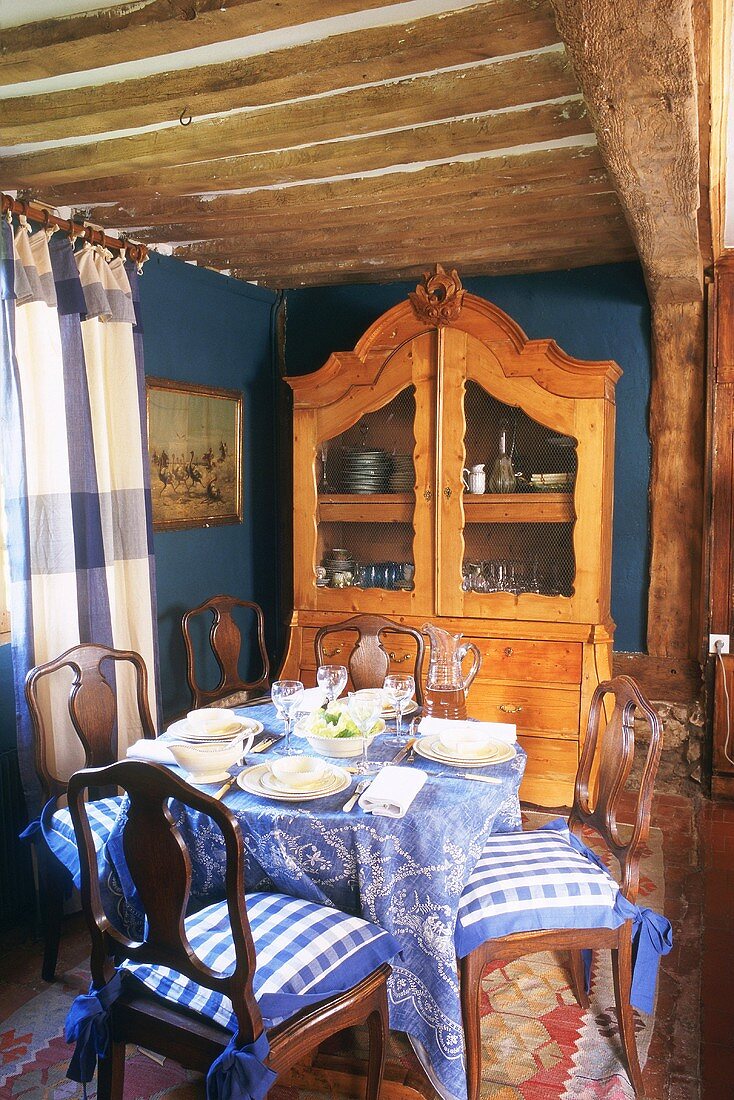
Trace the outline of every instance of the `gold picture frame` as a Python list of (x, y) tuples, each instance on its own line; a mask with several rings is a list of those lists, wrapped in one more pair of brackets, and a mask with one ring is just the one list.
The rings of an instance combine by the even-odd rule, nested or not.
[(189, 528), (241, 523), (243, 518), (242, 483), (243, 479), (242, 460), (243, 394), (239, 391), (152, 377), (146, 379), (149, 468), (154, 530)]

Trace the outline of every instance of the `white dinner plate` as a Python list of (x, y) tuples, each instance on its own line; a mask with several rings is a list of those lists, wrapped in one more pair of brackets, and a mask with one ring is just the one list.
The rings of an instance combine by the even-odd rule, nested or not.
[(263, 776), (268, 775), (272, 777), (269, 764), (264, 763), (248, 767), (239, 774), (237, 778), (238, 785), (247, 792), (271, 799), (285, 801), (304, 801), (316, 799), (339, 793), (349, 786), (352, 778), (346, 770), (338, 766), (331, 765), (332, 779), (330, 784), (326, 789), (293, 792), (277, 791), (263, 782)]
[(262, 787), (275, 793), (291, 795), (302, 794), (318, 794), (329, 793), (334, 785), (334, 774), (329, 770), (318, 781), (309, 786), (299, 787), (279, 779), (270, 771), (263, 773), (259, 780)]
[(256, 736), (264, 730), (263, 723), (247, 717), (242, 717), (237, 728), (225, 734), (210, 735), (195, 730), (191, 727), (186, 719), (180, 719), (169, 726), (166, 732), (181, 741), (194, 744), (201, 743), (216, 744), (229, 742), (239, 735), (252, 733)]
[[(384, 719), (392, 719), (396, 717), (396, 711), (392, 704), (383, 704), (381, 712), (381, 717)], [(413, 714), (419, 709), (418, 703), (412, 698), (406, 705), (403, 710), (403, 717)]]
[(482, 767), (505, 762), (514, 758), (516, 751), (514, 746), (493, 740), (486, 754), (480, 756), (474, 755), (469, 758), (461, 758), (448, 754), (443, 746), (439, 749), (439, 735), (430, 734), (420, 737), (414, 744), (415, 752), (427, 759), (450, 766), (463, 768)]

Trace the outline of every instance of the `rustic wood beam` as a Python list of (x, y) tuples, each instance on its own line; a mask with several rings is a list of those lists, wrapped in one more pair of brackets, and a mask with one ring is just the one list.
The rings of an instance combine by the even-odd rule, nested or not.
[(232, 60), (109, 83), (93, 88), (85, 86), (9, 99), (3, 104), (3, 143), (41, 141), (106, 132), (178, 120), (185, 108), (196, 116), (287, 101), (348, 87), (432, 71), (439, 56), (441, 68), (547, 47), (559, 41), (550, 11), (528, 7), (526, 0), (497, 0), (481, 9), (464, 9), (395, 26), (367, 28), (327, 37), (314, 32), (315, 41)]
[(690, 704), (702, 698), (703, 688), (701, 667), (698, 661), (689, 659), (670, 659), (655, 657), (640, 653), (613, 652), (613, 675), (628, 675), (637, 681), (648, 698), (654, 701), (660, 701)]
[(119, 5), (75, 15), (41, 20), (3, 29), (0, 59), (0, 84), (4, 85), (92, 69), (106, 62), (128, 62), (297, 25), (354, 11), (398, 4), (404, 0), (332, 0), (299, 0), (285, 4), (274, 4), (270, 0), (191, 0), (139, 0), (133, 4)]
[(610, 0), (602, 5), (596, 0), (551, 0), (559, 30), (567, 47), (590, 113), (604, 159), (627, 214), (652, 299), (662, 302), (689, 302), (702, 297), (702, 268), (697, 229), (699, 155), (696, 74), (691, 0)]
[[(728, 120), (732, 102), (731, 83), (732, 71), (731, 45), (734, 40), (734, 14), (730, 0), (711, 0), (710, 8), (711, 16), (711, 73), (711, 118), (709, 176), (707, 187), (709, 192), (712, 226), (713, 259), (717, 260), (724, 255), (724, 233), (726, 197)], [(729, 163), (728, 172), (734, 171), (734, 167)]]
[[(387, 281), (409, 281), (420, 278), (425, 270), (425, 263), (406, 263), (390, 267), (362, 263), (358, 265), (320, 265), (308, 266), (289, 264), (287, 268), (275, 271), (262, 268), (259, 272), (243, 268), (215, 268), (215, 270), (228, 270), (236, 277), (276, 289), (356, 283), (381, 283)], [(516, 255), (509, 261), (488, 262), (486, 257), (455, 257), (445, 262), (455, 265), (460, 264), (463, 276), (478, 276), (518, 274), (542, 271), (557, 271), (570, 266), (575, 268), (595, 265), (601, 262), (624, 262), (635, 258), (628, 246), (621, 246), (612, 241), (602, 253), (598, 242), (589, 247), (569, 247), (561, 253), (551, 251), (528, 257)]]
[(421, 161), (429, 147), (432, 160), (447, 159), (465, 154), (539, 144), (590, 134), (584, 102), (580, 99), (495, 114), (491, 113), (363, 137), (317, 143), (286, 149), (170, 166), (160, 171), (120, 171), (108, 177), (60, 185), (45, 191), (46, 195), (64, 205), (86, 205), (110, 200), (123, 202), (129, 197), (149, 192), (165, 196), (262, 186), (359, 173)]
[(579, 94), (564, 52), (549, 52), (405, 79), (393, 83), (357, 88), (337, 94), (285, 103), (192, 123), (184, 128), (178, 125), (151, 132), (40, 151), (5, 158), (2, 171), (6, 186), (42, 187), (86, 177), (93, 163), (96, 175), (112, 175), (131, 166), (161, 168), (188, 160), (192, 162), (317, 142), (455, 117)]
[(649, 419), (652, 450), (650, 485), (651, 513), (651, 551), (648, 608), (647, 648), (651, 655), (665, 657), (698, 657), (699, 651), (703, 509), (703, 471), (705, 432), (705, 318), (703, 301), (684, 303), (652, 301), (653, 371)]

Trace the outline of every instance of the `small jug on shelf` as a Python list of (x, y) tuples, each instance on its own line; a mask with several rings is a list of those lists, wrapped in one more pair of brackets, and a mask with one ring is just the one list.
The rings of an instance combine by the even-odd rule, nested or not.
[(505, 428), (500, 431), (499, 454), (493, 465), (489, 480), (489, 491), (493, 493), (513, 493), (516, 489), (516, 478), (511, 459), (507, 452), (507, 433)]
[[(467, 692), (481, 666), (481, 654), (477, 646), (471, 642), (462, 643), (462, 635), (451, 633), (430, 623), (425, 623), (421, 629), (430, 637), (430, 655), (423, 706), (426, 713), (436, 717), (455, 719), (467, 718), (466, 701)], [(462, 666), (463, 658), (470, 652), (473, 656), (472, 668), (465, 677)]]
[(485, 464), (477, 464), (469, 468), (462, 469), (462, 479), (466, 490), (472, 494), (484, 494), (486, 483)]

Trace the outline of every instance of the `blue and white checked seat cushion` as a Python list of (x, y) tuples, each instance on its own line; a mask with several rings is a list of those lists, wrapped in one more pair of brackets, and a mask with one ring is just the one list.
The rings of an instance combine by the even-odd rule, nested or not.
[[(349, 989), (399, 952), (399, 945), (387, 931), (359, 917), (283, 894), (258, 892), (246, 895), (248, 917), (256, 950), (257, 964), (252, 986), (267, 1028), (271, 1027), (308, 1006)], [(120, 967), (162, 998), (200, 1013), (233, 1032), (238, 1028), (230, 1000), (165, 966), (125, 962)], [(232, 970), (234, 963), (234, 950), (226, 902), (214, 903), (184, 920), (190, 945), (203, 963), (222, 974)]]
[(618, 906), (619, 886), (593, 853), (571, 836), (565, 821), (560, 819), (539, 830), (490, 836), (460, 899), (455, 938), (456, 956), (463, 958), (483, 942), (518, 932), (557, 929), (619, 927), (626, 919)]
[[(122, 796), (115, 796), (87, 803), (86, 808), (96, 854), (101, 852), (109, 837), (118, 815), (122, 801)], [(63, 808), (53, 813), (51, 820), (51, 826), (54, 834), (58, 836), (60, 845), (68, 842), (76, 851), (76, 840), (70, 812), (68, 808)]]

